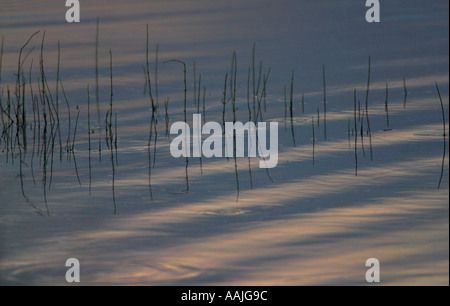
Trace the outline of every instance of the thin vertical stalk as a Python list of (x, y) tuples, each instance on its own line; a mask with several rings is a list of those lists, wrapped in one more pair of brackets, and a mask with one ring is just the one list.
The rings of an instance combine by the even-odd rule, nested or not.
[(98, 61), (99, 53), (98, 55), (99, 49), (99, 17), (97, 17), (96, 22), (96, 33), (95, 54), (95, 68), (96, 90), (96, 94), (97, 116), (97, 122), (98, 126), (97, 129), (99, 134), (98, 139), (99, 157), (101, 162), (102, 145), (101, 144), (102, 131), (101, 126), (100, 120), (101, 122), (100, 107), (99, 86), (99, 69), (98, 65), (99, 65)]
[(327, 99), (326, 82), (325, 65), (323, 65), (323, 83), (324, 101), (324, 138), (326, 141), (327, 137)]
[(359, 175), (358, 174), (358, 159), (357, 142), (358, 137), (357, 118), (357, 111), (356, 106), (357, 108), (356, 101), (356, 88), (354, 91), (354, 121), (355, 139), (355, 176)]
[(404, 92), (404, 108), (406, 108), (407, 98), (408, 94), (406, 84), (406, 80), (407, 79), (403, 78)]
[(439, 188), (440, 190), (444, 172), (444, 168), (446, 153), (446, 126), (445, 111), (443, 103), (441, 94), (437, 82), (435, 83), (436, 87), (440, 101), (441, 109), (442, 113), (443, 125), (443, 129), (444, 147), (443, 156), (441, 169), (441, 173), (438, 186), (438, 190)]
[(385, 105), (386, 119), (387, 129), (390, 129), (390, 125), (389, 112), (388, 100), (389, 94), (388, 82), (386, 82), (386, 94)]
[(368, 66), (368, 77), (366, 95), (366, 117), (368, 129), (369, 133), (371, 133), (371, 129), (369, 117), (369, 92), (370, 88), (371, 72), (371, 58), (369, 55)]

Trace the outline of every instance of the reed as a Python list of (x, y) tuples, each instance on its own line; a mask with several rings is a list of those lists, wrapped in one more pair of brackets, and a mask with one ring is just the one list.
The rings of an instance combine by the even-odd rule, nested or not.
[(95, 49), (95, 91), (96, 95), (97, 117), (97, 130), (99, 135), (98, 138), (98, 142), (99, 158), (101, 162), (102, 154), (102, 145), (101, 141), (102, 133), (101, 125), (100, 121), (101, 121), (100, 107), (99, 86), (99, 62), (98, 64), (99, 56), (99, 26), (100, 22), (99, 17), (97, 17), (96, 22), (96, 28)]
[(247, 81), (247, 106), (248, 110), (249, 122), (251, 122), (252, 117), (252, 113), (250, 103), (250, 83), (251, 73), (251, 69), (249, 66), (248, 70)]
[(155, 88), (156, 104), (156, 108), (158, 111), (159, 107), (159, 98), (158, 79), (158, 71), (159, 53), (159, 46), (160, 45), (156, 44), (155, 57)]
[(406, 80), (407, 79), (403, 78), (404, 94), (404, 108), (406, 108), (407, 100), (407, 98), (408, 94), (406, 84)]
[(222, 104), (222, 120), (224, 131), (225, 129), (225, 121), (226, 105), (229, 101), (229, 98), (227, 101), (227, 87), (228, 73), (226, 73), (224, 83), (223, 97), (221, 102)]
[(444, 105), (442, 99), (442, 98), (439, 87), (437, 81), (435, 84), (439, 98), (440, 102), (442, 115), (443, 123), (443, 136), (446, 137), (446, 125), (445, 112)]
[(118, 114), (116, 111), (115, 116), (115, 129), (114, 140), (114, 144), (116, 155), (116, 163), (117, 167), (119, 165), (118, 156), (118, 119)]
[(263, 88), (262, 88), (260, 96), (257, 98), (258, 102), (258, 107), (257, 118), (260, 117), (261, 122), (263, 122), (264, 121), (262, 113), (261, 106), (263, 100), (266, 101), (267, 85), (270, 76), (271, 70), (271, 68), (269, 68), (267, 74), (265, 72), (263, 75), (263, 79), (262, 77), (263, 83)]
[(438, 186), (438, 189), (442, 188), (441, 187), (444, 171), (445, 162), (446, 152), (446, 126), (445, 111), (443, 102), (439, 87), (437, 82), (435, 83), (437, 92), (439, 97), (441, 108), (442, 117), (443, 123), (443, 135), (444, 143), (443, 141), (444, 146), (442, 164), (441, 169), (441, 173)]
[(168, 108), (169, 110), (169, 98), (167, 98), (167, 100), (165, 102), (165, 119), (166, 133), (166, 137), (168, 137), (170, 139), (169, 127), (170, 123), (169, 113)]
[(207, 123), (206, 122), (206, 86), (204, 86), (203, 89), (203, 124)]
[(358, 120), (360, 123), (362, 119), (361, 116), (361, 102), (362, 101), (358, 100)]
[(284, 110), (285, 110), (284, 115), (285, 131), (287, 128), (287, 87), (288, 86), (284, 85)]
[(200, 104), (201, 96), (201, 88), (202, 76), (203, 75), (199, 74), (199, 80), (198, 87), (197, 91), (198, 89), (197, 100), (197, 112), (199, 115), (200, 111), (200, 106), (201, 102)]
[[(0, 47), (0, 89), (1, 91), (2, 78), (2, 69), (3, 61), (4, 45), (4, 36), (2, 36), (2, 39)], [(1, 92), (0, 93), (0, 102), (1, 100)]]
[[(237, 124), (236, 123), (236, 99), (237, 77), (237, 59), (236, 52), (233, 52), (232, 62), (231, 77), (232, 75), (231, 87), (232, 100), (233, 116), (233, 125)], [(235, 172), (236, 184), (237, 190), (237, 194), (236, 201), (239, 201), (240, 191), (240, 187), (238, 171), (237, 159), (236, 130), (233, 130), (233, 148), (234, 152)]]
[(371, 72), (371, 58), (369, 55), (368, 64), (368, 78), (367, 82), (366, 99), (366, 110), (365, 108), (367, 124), (369, 133), (371, 132), (370, 122), (369, 117), (369, 92), (370, 88)]
[(324, 138), (326, 141), (327, 137), (327, 99), (326, 82), (326, 78), (325, 65), (323, 65), (323, 83), (324, 101)]
[(317, 126), (320, 127), (320, 110), (321, 109), (317, 108)]
[(71, 152), (73, 152), (75, 147), (77, 131), (78, 125), (80, 114), (79, 106), (77, 104), (76, 110), (77, 108), (77, 115), (75, 123), (75, 127), (74, 129), (72, 143)]
[[(184, 87), (184, 122), (187, 123), (187, 79), (186, 75), (187, 73), (186, 68), (186, 64), (184, 61), (178, 60), (170, 60), (168, 61), (163, 62), (166, 63), (172, 63), (170, 62), (178, 63), (182, 65), (183, 65), (183, 69)], [(186, 165), (185, 169), (186, 177), (186, 191), (188, 194), (190, 190), (189, 183), (189, 178), (188, 171), (189, 161), (188, 154), (186, 154)], [(186, 139), (187, 143), (188, 139)], [(225, 90), (226, 92), (226, 87)]]
[(194, 60), (193, 65), (193, 76), (194, 82), (193, 86), (194, 102), (194, 107), (196, 106), (197, 100), (197, 83), (196, 79), (197, 81), (196, 74), (196, 63)]
[(113, 134), (112, 130), (112, 126), (113, 106), (113, 99), (114, 95), (113, 84), (113, 60), (112, 51), (111, 48), (109, 52), (110, 56), (110, 101), (109, 120), (109, 129), (111, 141), (112, 143)]
[[(249, 122), (253, 121), (252, 120), (252, 116), (250, 102), (250, 83), (251, 73), (251, 69), (249, 66), (248, 70), (247, 83), (247, 104), (248, 110)], [(249, 155), (248, 160), (248, 167), (250, 182), (250, 186), (252, 190), (253, 188), (253, 180), (251, 164), (251, 159)], [(251, 139), (251, 133), (248, 134), (249, 140), (248, 140), (250, 143)]]
[(147, 23), (146, 34), (146, 62), (145, 71), (147, 78), (148, 91), (152, 108), (152, 113), (155, 113), (156, 109), (153, 97), (151, 81), (150, 72), (149, 50), (149, 26)]
[[(366, 158), (365, 148), (364, 141), (364, 120), (362, 120), (361, 123), (360, 132), (361, 140), (361, 144), (363, 153), (363, 157)], [(364, 115), (364, 109), (363, 111), (363, 117)]]
[[(110, 121), (110, 127), (109, 134), (110, 132), (109, 143), (110, 153), (110, 157), (112, 172), (112, 195), (113, 199), (114, 215), (118, 214), (117, 213), (116, 197), (115, 190), (115, 178), (116, 172), (115, 165), (114, 150), (113, 141), (114, 143), (112, 128), (111, 130), (112, 124)], [(110, 115), (110, 119), (112, 120), (112, 115)]]
[[(23, 60), (22, 59), (23, 51), (31, 41), (39, 32), (35, 32), (35, 33), (31, 35), (24, 45), (21, 48), (19, 52), (18, 64), (17, 73), (16, 77), (17, 77), (15, 89), (15, 95), (17, 100), (16, 121), (16, 127), (17, 131), (16, 135), (17, 137), (20, 129), (22, 132), (22, 138), (23, 144), (18, 137), (16, 139), (18, 143), (19, 149), (22, 144), (25, 152), (26, 152), (27, 144), (26, 132), (27, 118), (26, 119), (25, 91), (26, 83), (24, 74), (23, 65), (29, 55), (33, 50), (32, 49), (28, 52)], [(3, 42), (2, 40), (2, 54), (3, 52)]]
[(79, 175), (77, 160), (76, 158), (75, 151), (72, 151), (73, 162), (74, 164), (75, 172), (78, 183), (81, 189), (82, 186), (81, 181)]
[(354, 91), (354, 121), (355, 139), (355, 145), (354, 149), (355, 155), (355, 176), (359, 175), (358, 174), (358, 158), (357, 141), (358, 138), (357, 133), (358, 135), (357, 130), (358, 130), (357, 125), (357, 107), (356, 102), (357, 104), (356, 93), (356, 88)]
[[(23, 77), (23, 63), (22, 59), (23, 51), (35, 36), (41, 32), (39, 30), (31, 35), (22, 47), (20, 48), (18, 62), (17, 73), (16, 77), (17, 77), (16, 83), (15, 94), (17, 99), (18, 107), (20, 106), (20, 102), (23, 97), (20, 90), (21, 86), (21, 77)], [(4, 42), (2, 38), (2, 49), (1, 51), (2, 55), (2, 59), (3, 57), (3, 46)], [(44, 36), (45, 38), (45, 34), (44, 32)]]
[[(91, 195), (92, 191), (92, 171), (91, 152), (91, 135), (92, 131), (91, 126), (90, 105), (90, 87), (88, 83), (87, 88), (87, 94), (88, 114), (87, 113), (88, 121), (88, 154), (89, 174), (89, 195)], [(69, 119), (70, 117), (70, 108), (68, 105), (69, 115)], [(69, 130), (70, 128), (70, 123), (69, 125)]]
[(371, 160), (373, 163), (374, 159), (373, 149), (372, 142), (372, 134), (370, 130), (368, 132), (369, 138), (369, 142), (370, 154)]
[(305, 96), (303, 91), (302, 94), (302, 113), (305, 114)]
[(59, 140), (60, 154), (60, 161), (62, 161), (62, 144), (60, 127), (59, 108), (59, 87), (60, 71), (61, 51), (60, 42), (58, 39), (57, 54), (57, 64), (56, 85), (56, 93), (55, 91), (56, 98), (55, 96), (56, 102), (56, 106), (57, 126), (58, 136)]
[[(198, 99), (197, 104), (197, 114), (200, 114), (200, 109), (201, 91), (201, 86), (202, 76), (203, 75), (199, 74), (198, 92), (197, 99)], [(200, 131), (200, 137), (198, 137), (198, 145), (201, 149), (201, 126), (198, 126), (198, 130)], [(200, 153), (200, 167), (201, 173), (203, 176), (203, 165), (202, 156)]]
[(294, 148), (296, 145), (294, 129), (294, 124), (293, 120), (294, 116), (293, 111), (293, 101), (294, 83), (294, 71), (292, 71), (291, 83), (290, 92), (290, 112), (291, 126), (291, 130), (293, 142)]
[(347, 131), (349, 146), (350, 149), (351, 147), (351, 119), (349, 116), (348, 121)]
[(0, 48), (0, 106), (2, 125), (3, 129), (2, 134), (2, 138), (5, 134), (5, 126), (6, 128), (4, 117), (4, 111), (2, 101), (3, 92), (2, 85), (2, 69), (3, 63), (4, 43), (4, 36), (2, 36), (2, 38)]
[(30, 93), (30, 97), (32, 105), (33, 113), (33, 124), (31, 128), (33, 131), (33, 152), (32, 154), (34, 158), (35, 148), (36, 128), (37, 123), (36, 118), (36, 107), (35, 102), (33, 89), (32, 82), (32, 76), (33, 60), (32, 60), (30, 65), (29, 74), (29, 81)]
[[(63, 85), (62, 80), (60, 80), (61, 90), (63, 94), (65, 102), (67, 108), (68, 116), (68, 136), (66, 142), (66, 152), (69, 153), (70, 151), (70, 146), (71, 128), (71, 112), (69, 102)], [(88, 109), (89, 107), (89, 97), (88, 99)], [(89, 142), (89, 149), (90, 147), (90, 140)], [(89, 131), (91, 130), (89, 125)], [(69, 155), (70, 154), (66, 155), (69, 156)]]
[(388, 82), (386, 82), (386, 90), (385, 107), (386, 119), (387, 129), (390, 129), (390, 125), (389, 112), (389, 108), (388, 103), (389, 93)]
[(316, 142), (315, 133), (315, 129), (314, 116), (312, 116), (312, 131), (313, 139), (312, 137), (313, 145), (313, 166), (315, 166), (315, 140)]
[[(256, 47), (256, 43), (253, 44), (252, 57), (252, 74), (253, 92), (253, 113), (255, 117), (256, 117), (256, 88), (255, 69), (255, 57)], [(257, 118), (254, 118), (256, 124)]]

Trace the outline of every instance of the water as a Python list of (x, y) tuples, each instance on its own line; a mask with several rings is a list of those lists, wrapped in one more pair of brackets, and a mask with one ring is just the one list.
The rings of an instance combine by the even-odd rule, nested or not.
[[(66, 259), (76, 257), (82, 262), (82, 284), (217, 285), (365, 285), (366, 259), (376, 257), (382, 264), (382, 284), (448, 284), (449, 229), (448, 192), (448, 135), (445, 156), (441, 109), (435, 81), (441, 90), (448, 128), (449, 63), (448, 2), (396, 1), (382, 2), (381, 24), (367, 24), (364, 3), (327, 1), (224, 1), (94, 1), (82, 4), (81, 24), (66, 24), (64, 6), (48, 0), (38, 2), (1, 0), (0, 37), (5, 37), (2, 76), (2, 105), (6, 106), (8, 86), (14, 94), (19, 50), (34, 32), (39, 31), (25, 50), (24, 77), (28, 81), (31, 62), (34, 93), (38, 94), (39, 64), (42, 37), (45, 29), (44, 66), (49, 87), (55, 100), (58, 39), (61, 46), (60, 75), (71, 109), (71, 135), (67, 108), (59, 85), (62, 159), (57, 133), (53, 150), (39, 152), (34, 130), (32, 103), (28, 102), (27, 152), (16, 145), (13, 154), (2, 137), (0, 160), (0, 284), (65, 285)], [(230, 72), (233, 50), (237, 55), (237, 120), (248, 122), (247, 76), (255, 43), (256, 78), (261, 60), (263, 73), (271, 72), (267, 84), (266, 111), (261, 103), (263, 121), (279, 122), (279, 165), (268, 172), (258, 167), (258, 159), (251, 160), (250, 171), (247, 158), (237, 160), (238, 182), (233, 159), (201, 159), (189, 159), (186, 182), (186, 160), (171, 158), (166, 130), (164, 103), (169, 97), (169, 124), (184, 120), (183, 67), (178, 63), (163, 63), (176, 58), (187, 63), (187, 122), (197, 110), (194, 104), (194, 61), (197, 87), (201, 73), (201, 106), (205, 89), (206, 119), (222, 123), (222, 99), (225, 74)], [(149, 24), (151, 79), (155, 86), (155, 50), (158, 43), (158, 138), (149, 151), (148, 142), (152, 110), (149, 95), (145, 96), (146, 25)], [(113, 56), (113, 123), (117, 112), (117, 149), (109, 150), (105, 138), (105, 118), (110, 106), (110, 48)], [(99, 17), (99, 94), (101, 117), (101, 162), (99, 157), (95, 75), (96, 17)], [(364, 137), (358, 136), (356, 166), (354, 124), (354, 89), (361, 106)], [(292, 70), (295, 74), (293, 118), (285, 117), (284, 85), (289, 105)], [(369, 111), (371, 134), (364, 116), (369, 55), (371, 59)], [(66, 139), (72, 140), (78, 107), (80, 112), (73, 153), (65, 151)], [(323, 65), (325, 65), (327, 94), (326, 141), (323, 100)], [(87, 85), (90, 89), (91, 151), (89, 155)], [(227, 103), (225, 119), (232, 122), (232, 103)], [(389, 127), (385, 110), (386, 82), (388, 86)], [(357, 133), (362, 125), (357, 111)], [(305, 114), (300, 104), (304, 93)], [(407, 90), (405, 108), (404, 78)], [(25, 97), (30, 100), (28, 84)], [(315, 125), (313, 140), (312, 117)]]

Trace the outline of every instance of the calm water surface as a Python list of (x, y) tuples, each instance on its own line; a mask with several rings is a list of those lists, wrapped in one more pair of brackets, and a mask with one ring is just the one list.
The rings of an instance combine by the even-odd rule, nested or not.
[[(382, 283), (388, 285), (449, 284), (448, 135), (443, 138), (443, 121), (436, 81), (441, 93), (448, 127), (449, 65), (449, 1), (383, 1), (380, 24), (366, 23), (364, 1), (218, 1), (100, 0), (81, 3), (81, 24), (65, 23), (66, 9), (61, 1), (22, 1), (0, 0), (0, 37), (4, 37), (1, 78), (1, 106), (6, 108), (9, 88), (13, 101), (20, 48), (39, 30), (24, 50), (22, 60), (26, 82), (27, 148), (20, 147), (11, 133), (12, 145), (2, 136), (0, 158), (0, 285), (65, 285), (66, 259), (76, 257), (82, 264), (82, 284), (204, 285), (365, 285), (366, 259), (376, 257), (382, 264)], [(178, 59), (187, 63), (187, 118), (191, 126), (200, 81), (200, 113), (205, 102), (206, 121), (222, 122), (222, 103), (225, 75), (229, 78), (233, 51), (237, 53), (236, 120), (248, 122), (247, 84), (254, 43), (256, 79), (260, 68), (268, 80), (261, 110), (264, 121), (279, 122), (279, 165), (268, 171), (258, 168), (258, 159), (202, 159), (190, 158), (186, 173), (186, 159), (173, 159), (169, 149), (171, 141), (166, 135), (165, 101), (170, 124), (184, 119), (183, 66), (168, 60)], [(59, 83), (59, 134), (35, 129), (30, 83), (38, 98), (41, 86), (39, 70), (41, 45), (45, 30), (43, 64), (50, 93), (56, 101), (58, 40), (60, 44), (60, 76), (70, 108), (71, 118)], [(159, 104), (149, 150), (148, 143), (152, 110), (146, 87), (146, 24), (149, 28), (149, 53), (154, 101)], [(117, 146), (108, 147), (104, 122), (110, 107), (110, 49), (112, 54), (113, 84), (113, 140), (117, 134)], [(95, 50), (97, 17), (99, 17), (99, 88), (100, 130), (96, 105)], [(369, 105), (370, 133), (365, 111), (369, 58), (371, 62)], [(326, 72), (327, 111), (325, 132), (323, 66)], [(90, 89), (91, 145), (89, 142), (87, 85)], [(233, 121), (232, 102), (225, 106), (225, 120)], [(294, 75), (292, 119), (289, 110), (292, 71)], [(360, 106), (357, 110), (355, 147), (354, 90)], [(77, 133), (72, 151), (66, 152), (66, 141), (72, 142), (75, 125)], [(250, 108), (253, 112), (252, 75), (250, 79)], [(388, 86), (388, 117), (386, 111), (386, 82)], [(286, 116), (285, 87), (288, 107)]]

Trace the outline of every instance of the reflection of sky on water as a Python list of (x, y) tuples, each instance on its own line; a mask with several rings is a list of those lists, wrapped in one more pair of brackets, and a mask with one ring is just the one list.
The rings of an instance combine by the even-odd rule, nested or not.
[[(57, 41), (62, 40), (61, 76), (73, 110), (79, 103), (81, 114), (75, 154), (82, 186), (78, 186), (73, 163), (55, 163), (53, 185), (48, 194), (49, 217), (41, 217), (23, 199), (18, 176), (18, 164), (6, 163), (4, 154), (0, 154), (0, 284), (64, 284), (65, 260), (70, 257), (78, 257), (82, 265), (82, 281), (86, 284), (237, 284), (241, 285), (364, 284), (365, 259), (376, 256), (382, 262), (382, 279), (385, 284), (448, 284), (448, 158), (445, 163), (442, 190), (437, 190), (443, 150), (440, 108), (434, 83), (439, 82), (448, 116), (448, 2), (398, 1), (383, 3), (381, 24), (368, 24), (364, 21), (365, 5), (326, 1), (181, 1), (93, 1), (82, 4), (82, 24), (69, 25), (64, 22), (65, 8), (49, 0), (36, 2), (3, 0), (0, 15), (0, 37), (5, 36), (2, 85), (13, 88), (19, 48), (33, 32), (46, 30), (45, 61), (49, 82), (55, 79)], [(164, 99), (170, 98), (170, 123), (183, 119), (183, 80), (180, 66), (161, 63), (166, 60), (181, 59), (188, 63), (188, 121), (193, 119), (193, 61), (207, 88), (206, 119), (221, 122), (224, 73), (229, 72), (232, 52), (236, 50), (238, 58), (238, 120), (247, 122), (247, 75), (253, 43), (257, 43), (256, 60), (262, 59), (264, 71), (271, 67), (265, 120), (279, 122), (280, 145), (279, 166), (268, 173), (258, 168), (258, 159), (250, 161), (254, 189), (250, 188), (247, 158), (238, 159), (240, 198), (237, 203), (234, 160), (203, 158), (203, 175), (198, 160), (191, 159), (189, 166), (190, 194), (185, 193), (185, 160), (170, 158), (169, 140), (165, 138)], [(115, 182), (118, 215), (113, 216), (111, 163), (105, 150), (103, 164), (98, 161), (98, 152), (92, 151), (92, 196), (89, 192), (86, 85), (94, 86), (95, 19), (100, 18), (100, 87), (102, 112), (108, 108), (109, 80), (109, 48), (114, 56), (115, 109), (119, 114), (119, 143)], [(155, 45), (159, 44), (159, 98), (162, 113), (159, 119), (156, 165), (152, 172), (153, 202), (149, 195), (147, 143), (150, 113), (149, 97), (143, 97), (146, 23), (150, 26), (150, 55), (153, 62)], [(355, 174), (354, 136), (348, 141), (348, 119), (353, 125), (353, 90), (357, 88), (358, 100), (365, 104), (368, 54), (372, 59), (370, 109), (374, 162), (369, 158), (369, 138), (358, 139), (358, 178)], [(39, 211), (46, 212), (40, 182), (41, 168), (36, 168), (37, 184), (31, 180), (30, 167), (25, 167), (25, 192)], [(293, 126), (297, 145), (293, 147), (290, 118), (284, 119), (283, 85), (290, 87), (291, 70), (295, 70), (295, 101)], [(323, 140), (322, 64), (326, 65), (328, 104), (328, 141)], [(35, 47), (25, 66), (28, 70), (31, 59), (37, 68), (41, 35), (29, 47)], [(389, 86), (389, 114), (392, 131), (386, 131), (385, 94), (386, 81)], [(317, 108), (320, 115), (313, 155), (311, 117), (317, 122)], [(299, 102), (304, 92), (306, 114), (302, 114)], [(226, 121), (232, 121), (230, 102), (226, 109)], [(404, 77), (409, 95), (404, 109)]]

